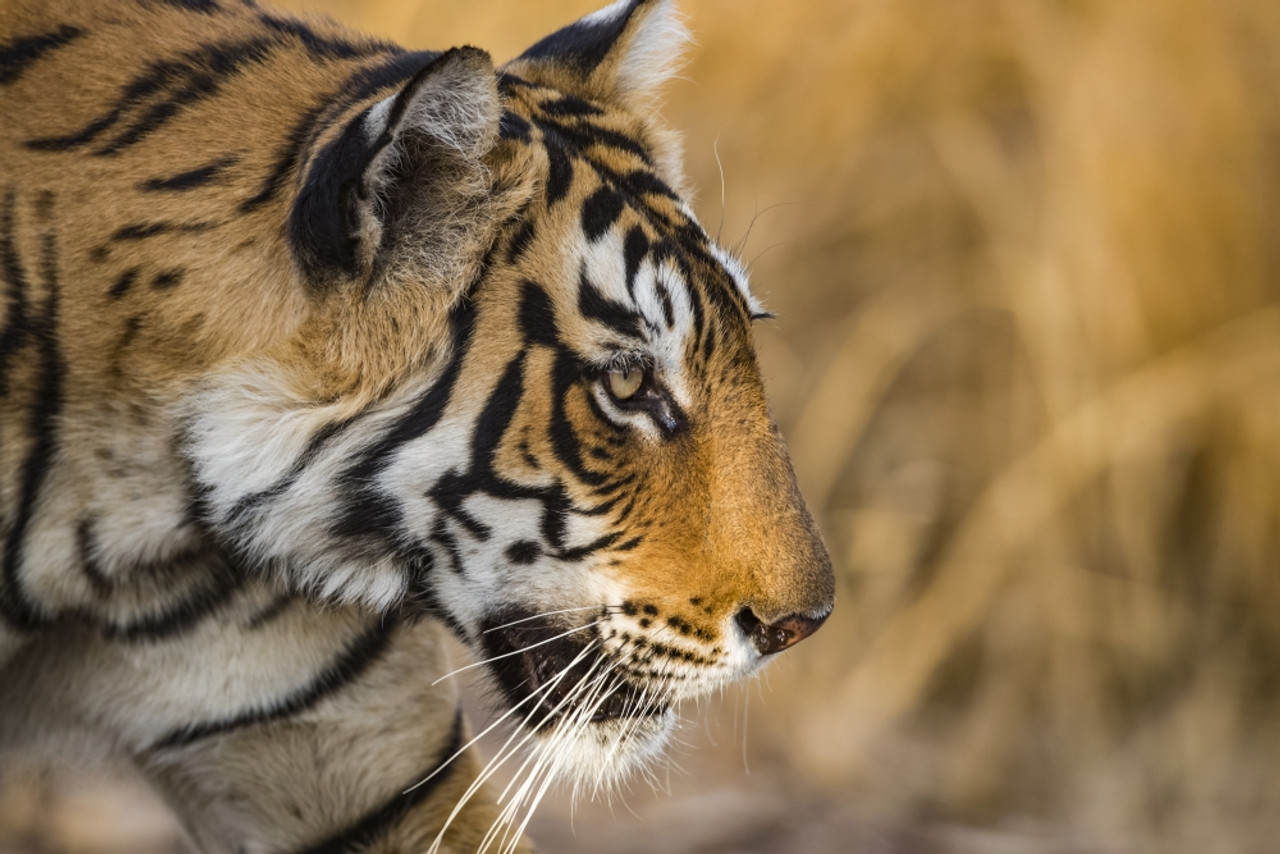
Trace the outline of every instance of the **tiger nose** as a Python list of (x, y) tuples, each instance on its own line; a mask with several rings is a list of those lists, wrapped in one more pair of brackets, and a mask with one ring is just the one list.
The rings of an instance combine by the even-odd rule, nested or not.
[(752, 611), (749, 607), (744, 607), (737, 613), (735, 620), (761, 656), (779, 653), (814, 633), (830, 615), (830, 610), (817, 617), (800, 614), (793, 614), (770, 624), (763, 623)]

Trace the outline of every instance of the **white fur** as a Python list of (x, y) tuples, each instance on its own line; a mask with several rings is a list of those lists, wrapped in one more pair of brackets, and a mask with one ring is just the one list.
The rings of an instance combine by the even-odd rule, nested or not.
[[(692, 39), (672, 0), (654, 0), (649, 8), (636, 12), (645, 15), (618, 67), (617, 88), (622, 94), (643, 99), (653, 95), (667, 82), (678, 75), (683, 66), (683, 54)], [(622, 12), (634, 0), (619, 0), (613, 4), (583, 19), (587, 22), (606, 22)]]

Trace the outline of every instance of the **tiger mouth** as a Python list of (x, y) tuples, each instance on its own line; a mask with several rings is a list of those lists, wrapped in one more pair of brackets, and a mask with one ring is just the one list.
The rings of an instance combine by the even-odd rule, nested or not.
[(572, 628), (530, 613), (508, 610), (487, 619), (483, 631), (483, 644), (488, 666), (509, 708), (520, 710), (526, 728), (534, 730), (660, 717), (669, 711), (670, 703), (629, 680), (618, 659), (604, 650), (599, 634), (593, 627)]

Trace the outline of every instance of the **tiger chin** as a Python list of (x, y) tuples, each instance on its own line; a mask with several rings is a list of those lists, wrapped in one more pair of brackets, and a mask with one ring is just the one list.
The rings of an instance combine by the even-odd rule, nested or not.
[[(530, 851), (522, 832), (532, 806), (561, 780), (587, 795), (608, 789), (661, 755), (681, 705), (751, 674), (824, 623), (834, 603), (832, 567), (768, 411), (750, 325), (765, 315), (739, 262), (707, 236), (689, 208), (677, 140), (656, 115), (657, 90), (675, 71), (687, 35), (667, 1), (623, 0), (556, 31), (500, 67), (477, 47), (418, 52), (355, 34), (325, 19), (287, 16), (248, 0), (6, 0), (0, 13), (0, 489), (0, 751), (95, 751), (132, 764), (175, 810), (201, 852)], [(486, 763), (459, 708), (447, 636), (461, 640), (490, 681), (506, 741)], [(488, 778), (501, 767), (515, 770), (508, 790), (495, 795)]]

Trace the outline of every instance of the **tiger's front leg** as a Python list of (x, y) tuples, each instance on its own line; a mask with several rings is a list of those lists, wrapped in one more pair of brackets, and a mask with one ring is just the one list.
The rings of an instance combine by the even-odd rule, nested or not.
[[(8, 690), (26, 698), (21, 715), (0, 716), (0, 744), (66, 743), (68, 733), (101, 741), (131, 759), (179, 815), (198, 849), (209, 854), (270, 852), (419, 854), (428, 850), (448, 821), (441, 852), (475, 852), (499, 814), (487, 792), (477, 792), (449, 822), (450, 815), (481, 771), (450, 680), (432, 684), (450, 668), (441, 629), (431, 621), (410, 623), (353, 609), (325, 608), (249, 590), (218, 614), (176, 636), (104, 639), (99, 630), (77, 626), (32, 644), (0, 673)], [(533, 850), (522, 840), (516, 851)]]

